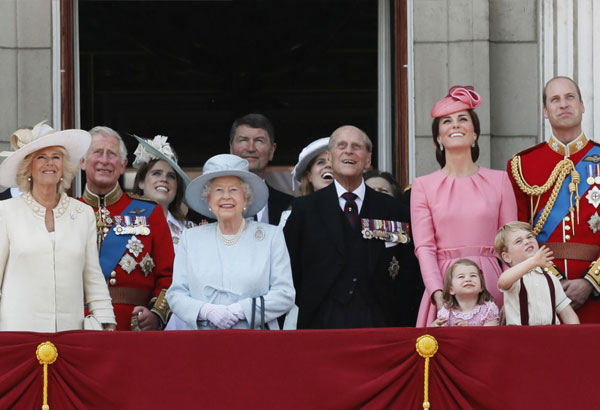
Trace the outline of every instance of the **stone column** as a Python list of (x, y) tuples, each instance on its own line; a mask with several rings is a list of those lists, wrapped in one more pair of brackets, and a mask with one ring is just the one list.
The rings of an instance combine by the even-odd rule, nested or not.
[(538, 69), (539, 65), (537, 0), (491, 0), (490, 5), (490, 83), (491, 105), (491, 149), (492, 153), (491, 167), (505, 170), (508, 159), (516, 153), (537, 143), (541, 108), (541, 95)]
[(11, 133), (18, 128), (32, 126), (44, 119), (52, 120), (52, 91), (51, 46), (52, 42), (51, 21), (51, 0), (0, 0), (0, 150), (6, 150), (9, 146), (8, 141)]
[(416, 164), (416, 176), (420, 176), (438, 169), (432, 139), (430, 110), (436, 101), (445, 96), (452, 85), (473, 85), (483, 98), (483, 103), (477, 110), (481, 125), (480, 147), (481, 151), (478, 163), (486, 167), (490, 167), (490, 83), (489, 0), (413, 0), (415, 96), (415, 142), (416, 158), (412, 159)]

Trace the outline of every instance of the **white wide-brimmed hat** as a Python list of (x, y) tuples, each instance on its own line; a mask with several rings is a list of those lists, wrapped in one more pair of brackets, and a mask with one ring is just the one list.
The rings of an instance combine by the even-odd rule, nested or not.
[(16, 151), (12, 152), (2, 152), (0, 155), (7, 157), (0, 166), (0, 185), (8, 187), (17, 187), (16, 177), (19, 165), (24, 158), (28, 155), (42, 149), (53, 146), (60, 146), (64, 147), (68, 154), (70, 162), (77, 165), (82, 157), (84, 156), (91, 143), (91, 135), (87, 131), (76, 129), (57, 131), (42, 121), (31, 129), (22, 129), (15, 131), (11, 137), (11, 147)]
[(203, 168), (203, 174), (191, 181), (186, 190), (185, 195), (187, 205), (202, 215), (214, 218), (216, 217), (213, 212), (209, 210), (209, 206), (205, 199), (202, 198), (202, 193), (206, 184), (218, 177), (233, 176), (240, 178), (243, 182), (248, 183), (252, 191), (253, 200), (248, 205), (243, 217), (250, 217), (256, 215), (267, 203), (269, 194), (268, 189), (264, 181), (258, 176), (250, 172), (248, 161), (232, 154), (219, 154), (208, 159)]
[(139, 143), (139, 144), (134, 153), (135, 159), (132, 166), (137, 169), (143, 164), (155, 159), (163, 160), (169, 164), (177, 174), (181, 176), (184, 184), (183, 188), (184, 190), (191, 181), (189, 177), (180, 167), (177, 162), (177, 158), (167, 139), (169, 137), (165, 136), (157, 135), (151, 140), (142, 139), (136, 135), (132, 135)]
[(316, 140), (312, 142), (303, 149), (299, 155), (298, 162), (294, 168), (292, 172), (292, 179), (293, 189), (295, 190), (298, 185), (301, 181), (302, 176), (306, 170), (310, 162), (316, 157), (327, 150), (330, 138), (331, 137), (325, 137)]

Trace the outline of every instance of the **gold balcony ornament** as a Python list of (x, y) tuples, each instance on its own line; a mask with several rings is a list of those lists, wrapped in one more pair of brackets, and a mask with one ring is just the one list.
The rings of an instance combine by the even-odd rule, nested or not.
[(43, 365), (43, 401), (42, 410), (49, 410), (47, 390), (48, 388), (48, 365), (53, 363), (57, 360), (58, 356), (58, 352), (56, 346), (52, 343), (49, 340), (38, 345), (36, 352), (36, 356), (40, 364)]
[(420, 336), (417, 340), (416, 346), (416, 350), (420, 356), (425, 357), (424, 384), (424, 396), (423, 409), (429, 409), (430, 405), (428, 392), (429, 386), (429, 359), (437, 353), (438, 349), (438, 342), (433, 336), (425, 334), (427, 335)]

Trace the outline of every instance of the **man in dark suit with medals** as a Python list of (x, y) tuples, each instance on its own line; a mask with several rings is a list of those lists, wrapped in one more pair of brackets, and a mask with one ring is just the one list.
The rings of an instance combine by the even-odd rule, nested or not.
[(170, 231), (163, 212), (159, 205), (150, 200), (125, 193), (121, 190), (118, 180), (125, 170), (127, 162), (127, 152), (122, 140), (117, 132), (107, 127), (95, 127), (90, 132), (92, 139), (90, 147), (80, 166), (86, 172), (87, 182), (83, 195), (80, 200), (93, 207), (96, 214), (100, 264), (107, 281), (117, 321), (117, 330), (157, 330), (163, 328), (168, 318), (169, 310), (165, 294), (171, 284), (174, 254)]
[(582, 323), (600, 323), (600, 302), (597, 297), (600, 291), (600, 199), (600, 146), (585, 136), (581, 126), (584, 107), (579, 88), (573, 80), (567, 77), (555, 77), (546, 84), (543, 95), (544, 117), (548, 119), (552, 128), (552, 135), (549, 141), (542, 143), (516, 154), (508, 163), (508, 173), (514, 188), (517, 201), (519, 219), (531, 224), (540, 244), (544, 244), (553, 251), (555, 264), (558, 269), (549, 269), (559, 278)]
[(310, 195), (298, 198), (293, 202), (292, 211), (284, 229), (285, 236), (291, 260), (293, 277), (297, 295), (296, 303), (299, 307), (298, 328), (356, 328), (394, 326), (402, 325), (399, 313), (404, 302), (393, 297), (395, 288), (402, 285), (402, 248), (407, 239), (405, 222), (409, 221), (409, 209), (399, 201), (373, 190), (365, 185), (362, 174), (371, 164), (372, 143), (363, 131), (353, 126), (344, 126), (337, 129), (331, 136), (328, 150), (334, 176), (334, 183)]

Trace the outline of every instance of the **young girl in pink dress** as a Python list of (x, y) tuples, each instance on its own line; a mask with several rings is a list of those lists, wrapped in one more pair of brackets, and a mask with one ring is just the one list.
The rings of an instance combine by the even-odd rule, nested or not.
[(443, 306), (442, 292), (445, 273), (456, 260), (466, 258), (473, 260), (480, 268), (491, 293), (498, 306), (502, 306), (503, 296), (497, 288), (497, 282), (502, 270), (493, 248), (496, 231), (506, 223), (517, 219), (517, 210), (514, 192), (506, 172), (484, 168), (475, 163), (479, 155), (480, 124), (474, 109), (480, 105), (481, 99), (471, 86), (455, 86), (450, 89), (449, 95), (436, 103), (431, 112), (433, 119), (432, 130), (433, 142), (436, 148), (436, 157), (442, 169), (413, 180), (411, 199), (411, 218), (415, 249), (426, 289), (419, 309), (417, 327), (427, 326), (437, 317), (437, 313)]
[(443, 298), (444, 304), (437, 314), (437, 319), (429, 325), (434, 327), (447, 326), (497, 326), (499, 322), (499, 311), (497, 305), (493, 302), (493, 298), (486, 288), (482, 272), (478, 265), (469, 259), (459, 259), (449, 268), (444, 281)]

